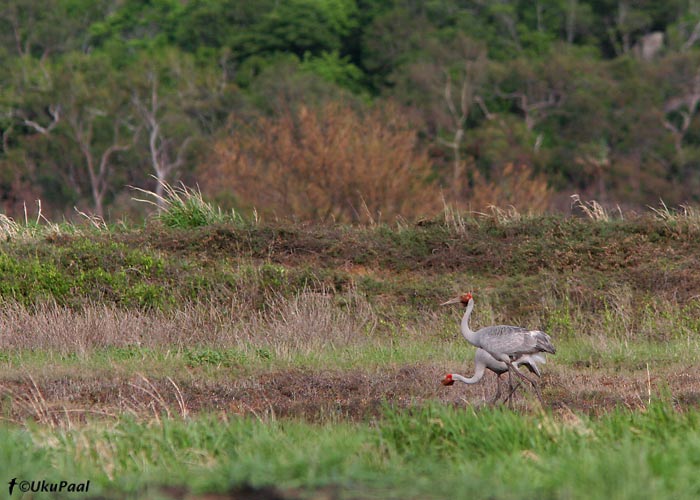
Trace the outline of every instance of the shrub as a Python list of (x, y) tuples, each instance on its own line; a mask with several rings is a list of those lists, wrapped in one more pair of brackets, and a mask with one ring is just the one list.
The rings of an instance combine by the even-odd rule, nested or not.
[(437, 212), (439, 197), (437, 187), (429, 181), (431, 170), (426, 152), (418, 148), (416, 133), (402, 112), (395, 105), (364, 111), (356, 111), (347, 105), (331, 102), (315, 110), (302, 106), (295, 112), (289, 110), (274, 118), (261, 117), (248, 129), (239, 131), (217, 142), (211, 162), (200, 171), (204, 188), (210, 193), (233, 192), (238, 203), (255, 207), (259, 210), (302, 219), (332, 219), (345, 222), (377, 222), (381, 218), (390, 219), (396, 216), (412, 217)]

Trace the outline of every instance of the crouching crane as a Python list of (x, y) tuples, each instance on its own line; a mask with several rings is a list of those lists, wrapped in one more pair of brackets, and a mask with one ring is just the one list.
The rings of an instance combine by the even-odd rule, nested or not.
[(539, 387), (536, 381), (520, 372), (513, 364), (526, 355), (535, 355), (541, 353), (548, 353), (555, 354), (556, 350), (547, 334), (538, 330), (529, 330), (518, 326), (502, 325), (497, 325), (485, 327), (475, 332), (469, 327), (469, 321), (474, 305), (474, 300), (471, 293), (467, 293), (447, 301), (440, 305), (447, 305), (460, 303), (467, 308), (461, 322), (461, 332), (465, 339), (473, 345), (484, 350), (497, 360), (505, 363), (510, 373), (530, 383), (542, 404), (542, 399)]
[[(468, 378), (456, 373), (446, 374), (441, 383), (446, 386), (453, 385), (457, 380), (466, 384), (475, 384), (483, 378), (486, 369), (488, 369), (497, 375), (497, 390), (495, 396), (489, 401), (493, 403), (497, 402), (501, 396), (501, 376), (508, 371), (508, 366), (503, 362), (497, 360), (486, 351), (478, 347), (475, 353), (475, 372), (473, 376)], [(512, 363), (517, 367), (524, 366), (532, 373), (539, 377), (542, 375), (536, 363), (547, 363), (544, 354), (534, 354), (532, 355), (525, 355)], [(503, 402), (508, 402), (517, 388), (510, 386), (510, 392)]]

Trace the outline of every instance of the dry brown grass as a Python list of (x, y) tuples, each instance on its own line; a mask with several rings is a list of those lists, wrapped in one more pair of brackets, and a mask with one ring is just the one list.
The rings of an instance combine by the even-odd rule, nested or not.
[[(147, 314), (136, 310), (122, 310), (110, 305), (91, 305), (79, 312), (53, 304), (42, 304), (29, 308), (17, 303), (6, 303), (0, 310), (0, 349), (35, 349), (50, 350), (62, 353), (73, 353), (84, 354), (93, 347), (140, 345), (142, 338), (147, 338), (160, 323), (158, 315)], [(159, 328), (161, 336), (168, 331)]]
[(256, 314), (251, 323), (241, 326), (249, 342), (262, 342), (272, 347), (277, 355), (286, 357), (293, 353), (309, 354), (328, 347), (335, 348), (360, 344), (371, 337), (377, 323), (376, 313), (367, 301), (359, 294), (352, 295), (351, 304), (342, 308), (338, 307), (333, 296), (327, 294), (306, 292), (289, 299), (279, 296), (274, 299), (268, 311)]
[(686, 234), (694, 235), (700, 233), (700, 208), (690, 205), (681, 205), (677, 208), (671, 210), (661, 199), (659, 208), (649, 207), (653, 213), (655, 218), (663, 222), (664, 226), (673, 232), (681, 235)]
[[(587, 217), (592, 220), (598, 222), (608, 222), (614, 218), (613, 214), (598, 202), (596, 200), (586, 201), (581, 200), (580, 195), (574, 194), (570, 196), (572, 209), (578, 210)], [(621, 221), (624, 217), (622, 210), (618, 205), (616, 208), (617, 215)]]
[(181, 389), (175, 381), (170, 377), (166, 377), (166, 380), (169, 384), (170, 393), (174, 395), (176, 402), (177, 413), (171, 410), (172, 405), (163, 395), (157, 385), (152, 381), (140, 373), (136, 382), (130, 382), (129, 386), (142, 392), (132, 394), (125, 404), (128, 409), (134, 414), (138, 416), (144, 413), (151, 413), (157, 421), (161, 414), (168, 418), (172, 418), (175, 416), (185, 419), (189, 417), (190, 413), (187, 403)]
[(78, 311), (53, 304), (42, 304), (30, 308), (16, 303), (7, 303), (0, 310), (0, 350), (47, 350), (63, 354), (72, 353), (84, 355), (97, 348), (133, 346), (147, 348), (167, 348), (182, 349), (197, 346), (209, 346), (215, 348), (233, 348), (245, 351), (258, 347), (269, 348), (276, 357), (287, 358), (294, 354), (309, 354), (324, 348), (342, 347), (362, 343), (364, 339), (370, 338), (377, 321), (375, 312), (361, 295), (350, 293), (346, 307), (338, 307), (332, 294), (320, 292), (304, 291), (290, 298), (277, 295), (269, 297), (264, 311), (251, 311), (248, 304), (233, 302), (227, 307), (205, 303), (186, 303), (173, 312), (148, 311), (120, 308), (113, 305), (97, 304), (89, 305)]

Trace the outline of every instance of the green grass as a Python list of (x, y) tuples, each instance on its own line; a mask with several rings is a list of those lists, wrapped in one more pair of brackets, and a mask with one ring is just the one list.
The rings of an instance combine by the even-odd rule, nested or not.
[[(253, 371), (296, 368), (346, 370), (351, 369), (375, 371), (384, 367), (425, 362), (427, 358), (435, 362), (460, 362), (467, 366), (472, 364), (474, 349), (463, 340), (457, 340), (453, 343), (428, 341), (381, 343), (335, 348), (331, 347), (315, 352), (291, 352), (286, 356), (276, 356), (269, 348), (252, 346), (247, 350), (207, 347), (196, 347), (185, 349), (127, 347), (99, 348), (83, 354), (71, 353), (60, 353), (43, 350), (28, 350), (8, 351), (0, 353), (0, 373), (11, 373), (23, 370), (49, 372), (54, 369), (69, 370), (73, 369), (83, 373), (98, 372), (108, 369), (129, 373), (157, 374), (162, 373), (181, 373), (188, 370), (197, 370), (198, 375), (228, 376), (230, 370)], [(224, 369), (227, 375), (220, 375)]]
[(614, 370), (633, 370), (646, 369), (647, 364), (652, 370), (669, 365), (690, 366), (700, 363), (700, 347), (698, 339), (686, 340), (673, 340), (665, 342), (647, 342), (641, 341), (627, 342), (615, 339), (604, 341), (594, 338), (557, 341), (558, 352), (553, 362), (559, 365), (571, 367), (584, 366), (601, 369)]
[(308, 490), (333, 485), (356, 497), (387, 498), (457, 498), (456, 491), (473, 498), (513, 499), (518, 498), (613, 498), (617, 499), (696, 498), (700, 493), (697, 469), (700, 464), (700, 411), (678, 413), (661, 401), (640, 412), (618, 410), (596, 419), (570, 414), (546, 414), (524, 415), (501, 409), (475, 411), (430, 405), (413, 411), (386, 410), (385, 416), (374, 424), (337, 422), (317, 425), (300, 422), (200, 416), (192, 420), (164, 420), (145, 422), (123, 417), (113, 424), (95, 423), (72, 429), (26, 428), (0, 427), (0, 467), (9, 478), (90, 479), (95, 492), (111, 497), (153, 498), (156, 485), (184, 485), (196, 492), (224, 491), (241, 484)]
[[(211, 346), (194, 346), (189, 348), (145, 347), (132, 346), (97, 348), (80, 354), (75, 352), (62, 353), (44, 350), (8, 350), (0, 353), (0, 373), (12, 373), (18, 370), (48, 371), (52, 369), (75, 370), (83, 373), (98, 372), (109, 369), (127, 373), (142, 373), (150, 375), (196, 370), (197, 375), (218, 377), (224, 369), (228, 377), (230, 370), (246, 372), (290, 368), (378, 371), (383, 368), (431, 362), (450, 366), (462, 365), (465, 371), (471, 370), (475, 348), (459, 337), (440, 339), (426, 335), (424, 340), (413, 338), (384, 339), (360, 344), (334, 347), (330, 346), (312, 351), (291, 351), (279, 353), (263, 344), (251, 344), (243, 348), (219, 348)], [(567, 368), (590, 367), (608, 372), (646, 370), (647, 363), (652, 370), (666, 366), (690, 366), (700, 363), (700, 345), (697, 339), (681, 339), (664, 342), (627, 342), (614, 338), (601, 342), (600, 337), (557, 340), (558, 353), (550, 358), (549, 363), (556, 367)]]

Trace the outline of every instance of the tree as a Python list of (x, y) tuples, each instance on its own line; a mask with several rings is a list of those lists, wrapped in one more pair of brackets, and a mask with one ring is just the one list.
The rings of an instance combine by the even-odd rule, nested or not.
[(478, 105), (486, 118), (490, 117), (481, 95), (486, 77), (487, 62), (485, 49), (483, 45), (463, 35), (456, 35), (448, 42), (440, 42), (434, 39), (426, 41), (423, 53), (393, 77), (397, 82), (396, 93), (406, 104), (420, 109), (430, 139), (449, 150), (450, 161), (449, 188), (451, 199), (458, 200), (464, 193), (466, 182), (465, 172), (467, 160), (464, 152), (468, 125), (475, 123), (474, 112)]
[[(17, 125), (23, 129), (24, 147), (32, 150), (34, 146), (64, 149), (55, 168), (64, 175), (65, 179), (77, 193), (82, 193), (87, 186), (95, 215), (104, 216), (105, 196), (110, 191), (115, 157), (118, 153), (132, 147), (134, 131), (127, 99), (118, 76), (113, 71), (107, 58), (94, 55), (72, 53), (61, 60), (56, 62), (40, 61), (27, 57), (18, 60), (23, 68), (11, 93), (11, 113)], [(28, 140), (32, 134), (43, 137), (50, 145)]]
[(30, 56), (45, 60), (50, 56), (76, 50), (86, 51), (88, 47), (88, 26), (110, 9), (119, 0), (0, 0), (0, 44), (19, 57), (26, 57)]
[(415, 62), (425, 44), (432, 28), (423, 15), (413, 12), (402, 6), (380, 14), (364, 29), (361, 39), (361, 59), (362, 67), (366, 70), (374, 88), (379, 90), (394, 87), (397, 83), (397, 76), (404, 72), (405, 66)]
[[(453, 67), (442, 66), (441, 71), (444, 78), (444, 88), (443, 93), (444, 103), (449, 113), (452, 123), (450, 130), (452, 135), (451, 140), (444, 140), (440, 141), (452, 151), (453, 159), (452, 186), (454, 199), (459, 199), (463, 186), (465, 165), (461, 155), (467, 123), (473, 106), (477, 102), (483, 104), (483, 100), (479, 94), (481, 84), (484, 77), (486, 62), (485, 53), (480, 47), (467, 39), (462, 39), (464, 53)], [(491, 116), (487, 113), (487, 117)]]
[(567, 43), (573, 44), (579, 36), (587, 33), (593, 21), (593, 13), (590, 5), (578, 0), (563, 0), (565, 4), (563, 6), (565, 22), (565, 38)]
[(680, 163), (685, 163), (683, 141), (690, 128), (692, 121), (698, 112), (698, 108), (700, 104), (700, 58), (695, 54), (682, 53), (668, 56), (654, 69), (654, 73), (650, 75), (658, 84), (663, 91), (663, 111), (660, 115), (661, 125), (671, 133), (677, 157)]
[(265, 13), (250, 29), (242, 31), (232, 42), (231, 49), (242, 57), (248, 57), (254, 55), (268, 55), (280, 52), (291, 52), (301, 58), (308, 52), (315, 56), (325, 52), (339, 52), (343, 47), (343, 41), (355, 27), (357, 6), (354, 0), (289, 0), (276, 3), (273, 9)]
[(576, 60), (563, 54), (557, 47), (550, 52), (550, 57), (534, 60), (527, 58), (520, 58), (492, 66), (492, 75), (494, 79), (494, 92), (495, 96), (512, 101), (522, 115), (526, 128), (531, 131), (553, 111), (563, 104), (575, 83), (574, 77), (577, 73)]
[(210, 81), (206, 88), (199, 88), (197, 78), (204, 72), (195, 67), (191, 56), (172, 49), (153, 52), (144, 52), (134, 67), (139, 69), (132, 74), (130, 81), (131, 101), (146, 132), (146, 146), (152, 172), (156, 179), (155, 192), (160, 205), (164, 192), (164, 186), (171, 181), (172, 176), (184, 165), (192, 144), (200, 134), (200, 128), (196, 118), (198, 99), (208, 93), (210, 99), (218, 91)]
[(113, 165), (115, 155), (132, 147), (137, 130), (133, 123), (133, 117), (128, 105), (128, 98), (118, 77), (113, 71), (108, 60), (103, 57), (95, 56), (73, 55), (58, 67), (57, 83), (63, 103), (61, 106), (64, 111), (67, 134), (77, 145), (82, 156), (87, 174), (95, 214), (100, 217), (104, 217), (105, 196), (110, 189)]
[(172, 32), (183, 9), (183, 3), (176, 0), (151, 0), (147, 1), (135, 0), (124, 0), (117, 2), (111, 14), (91, 24), (90, 29), (90, 40), (94, 47), (101, 49), (117, 46), (127, 46), (140, 48), (165, 45), (172, 37)]

